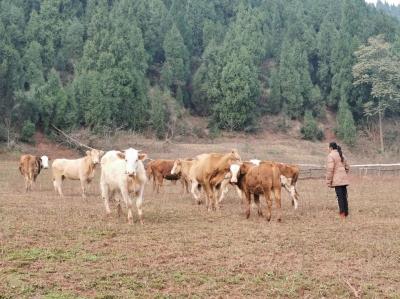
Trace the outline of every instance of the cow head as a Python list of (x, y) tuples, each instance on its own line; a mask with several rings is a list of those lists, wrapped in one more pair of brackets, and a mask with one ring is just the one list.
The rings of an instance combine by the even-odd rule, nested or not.
[(104, 153), (105, 152), (100, 150), (94, 149), (93, 149), (89, 151), (86, 151), (86, 155), (90, 158), (93, 164), (97, 164), (100, 163), (100, 159)]
[(231, 177), (230, 182), (233, 183), (237, 183), (238, 181), (238, 177), (241, 166), (241, 164), (240, 164), (235, 163), (230, 165), (230, 169)]
[(45, 155), (44, 154), (41, 158), (40, 156), (41, 168), (46, 169), (48, 169), (49, 165), (48, 164), (49, 158)]
[(129, 175), (130, 176), (135, 176), (138, 168), (138, 161), (140, 160), (144, 160), (147, 158), (147, 154), (141, 153), (138, 150), (131, 148), (127, 149), (122, 152), (118, 153), (118, 157), (125, 160), (126, 164), (126, 166), (125, 173)]
[(180, 174), (182, 168), (182, 164), (181, 160), (177, 159), (179, 160), (175, 160), (174, 163), (172, 170), (171, 168), (171, 173), (172, 175), (177, 174), (177, 175)]
[(237, 150), (238, 149), (232, 149), (230, 153), (229, 154), (230, 159), (232, 162), (236, 162), (241, 161), (241, 158)]

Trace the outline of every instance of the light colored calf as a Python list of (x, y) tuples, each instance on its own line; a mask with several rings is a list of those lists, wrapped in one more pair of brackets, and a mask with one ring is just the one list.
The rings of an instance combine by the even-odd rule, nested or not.
[[(107, 152), (103, 157), (101, 161), (101, 175), (100, 182), (101, 194), (105, 204), (106, 212), (109, 216), (111, 212), (109, 205), (109, 199), (113, 197), (117, 191), (119, 191), (125, 203), (128, 210), (128, 221), (131, 225), (133, 219), (132, 210), (132, 201), (129, 194), (133, 193), (136, 198), (136, 205), (140, 222), (143, 224), (143, 213), (142, 209), (144, 188), (147, 181), (146, 171), (142, 162), (148, 156), (145, 154), (139, 154), (139, 151), (130, 148), (122, 152), (116, 151)], [(117, 203), (118, 215), (121, 215), (121, 209), (120, 202)]]
[(53, 179), (53, 183), (55, 190), (62, 198), (63, 194), (61, 186), (62, 188), (62, 182), (65, 178), (73, 180), (80, 180), (82, 192), (82, 197), (86, 199), (86, 185), (91, 182), (94, 177), (95, 173), (95, 167), (100, 161), (100, 159), (104, 152), (100, 150), (93, 149), (86, 152), (86, 156), (78, 159), (55, 159), (52, 165)]

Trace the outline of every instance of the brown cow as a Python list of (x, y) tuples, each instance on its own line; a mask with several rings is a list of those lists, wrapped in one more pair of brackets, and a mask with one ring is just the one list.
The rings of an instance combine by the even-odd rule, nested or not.
[[(161, 186), (162, 187), (164, 179), (177, 182), (176, 181), (181, 179), (181, 176), (177, 174), (171, 174), (171, 171), (174, 165), (175, 160), (156, 159), (151, 161), (147, 164), (146, 173), (149, 180), (153, 177), (153, 191), (156, 190), (158, 194)], [(183, 187), (185, 188), (184, 182), (182, 180)]]
[[(263, 161), (266, 162), (273, 163), (279, 168), (281, 175), (281, 184), (289, 194), (292, 200), (292, 204), (296, 210), (298, 206), (299, 195), (296, 188), (296, 184), (299, 176), (299, 167), (296, 165), (281, 163), (270, 161)], [(262, 161), (257, 159), (253, 159), (249, 161), (257, 166)]]
[(100, 162), (100, 159), (104, 153), (104, 152), (100, 150), (93, 149), (86, 152), (86, 156), (78, 159), (55, 159), (52, 165), (53, 179), (53, 183), (56, 193), (57, 191), (62, 198), (63, 195), (61, 187), (62, 186), (62, 182), (65, 178), (73, 180), (80, 180), (81, 184), (82, 192), (82, 197), (86, 199), (86, 184), (90, 183), (93, 178), (94, 178), (96, 165)]
[(20, 173), (24, 176), (25, 180), (25, 190), (27, 191), (32, 190), (32, 186), (40, 172), (42, 168), (47, 169), (48, 168), (48, 164), (49, 158), (45, 156), (40, 157), (27, 154), (20, 157), (19, 168)]
[(240, 167), (237, 167), (236, 175), (232, 174), (231, 182), (237, 184), (244, 194), (246, 207), (246, 218), (249, 218), (250, 212), (251, 194), (253, 194), (255, 203), (259, 206), (258, 210), (260, 216), (261, 210), (259, 199), (260, 195), (264, 195), (267, 206), (267, 220), (270, 222), (272, 205), (271, 193), (273, 192), (278, 212), (278, 221), (281, 221), (281, 185), (279, 168), (273, 163), (266, 162), (262, 162), (257, 166), (250, 162), (245, 162), (240, 164)]
[(216, 187), (220, 185), (230, 171), (230, 165), (241, 160), (240, 156), (235, 148), (232, 151), (226, 154), (214, 153), (198, 155), (195, 159), (193, 164), (189, 172), (189, 178), (192, 184), (191, 191), (198, 203), (201, 203), (200, 195), (195, 193), (199, 186), (203, 187), (206, 195), (206, 205), (208, 210), (219, 209), (219, 204), (216, 198)]

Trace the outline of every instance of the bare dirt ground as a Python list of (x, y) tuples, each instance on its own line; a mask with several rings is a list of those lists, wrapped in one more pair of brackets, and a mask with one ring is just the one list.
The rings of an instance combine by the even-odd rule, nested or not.
[[(53, 191), (50, 170), (41, 172), (33, 192), (27, 194), (23, 190), (23, 179), (17, 169), (17, 155), (4, 155), (0, 156), (0, 298), (174, 298), (178, 297), (215, 298), (400, 298), (400, 245), (399, 230), (400, 224), (399, 177), (363, 178), (354, 177), (349, 191), (351, 216), (345, 223), (338, 220), (336, 199), (333, 191), (326, 188), (321, 180), (300, 181), (298, 185), (301, 198), (299, 210), (294, 212), (286, 194), (283, 199), (283, 223), (277, 223), (275, 216), (269, 224), (253, 210), (249, 221), (244, 218), (241, 205), (234, 191), (230, 191), (221, 212), (208, 213), (203, 206), (196, 206), (190, 196), (182, 193), (181, 185), (166, 184), (161, 194), (153, 194), (150, 185), (146, 187), (144, 213), (145, 225), (141, 226), (137, 221), (131, 226), (127, 224), (126, 217), (117, 218), (115, 206), (112, 217), (107, 218), (99, 195), (98, 178), (90, 185), (88, 201), (81, 200), (79, 182), (66, 181), (64, 187), (65, 199), (58, 198)], [(228, 144), (217, 145), (175, 145), (165, 151), (164, 156), (192, 156), (198, 152), (207, 151), (213, 146), (216, 151), (225, 151)], [(252, 147), (245, 144), (238, 147), (246, 157), (262, 152), (252, 152)], [(153, 145), (154, 156), (161, 156), (164, 149), (160, 146), (159, 152)], [(276, 147), (266, 148), (265, 155), (275, 153)], [(318, 152), (321, 148), (310, 146), (309, 151)], [(316, 159), (322, 161), (324, 152)], [(289, 153), (282, 160), (294, 156)], [(311, 154), (304, 159), (312, 161)]]

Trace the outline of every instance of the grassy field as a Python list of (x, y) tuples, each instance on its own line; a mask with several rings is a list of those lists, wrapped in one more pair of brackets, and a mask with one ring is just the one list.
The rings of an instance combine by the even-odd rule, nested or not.
[(277, 223), (275, 217), (269, 224), (253, 210), (250, 219), (246, 220), (235, 192), (231, 189), (221, 212), (208, 213), (203, 206), (196, 206), (190, 196), (182, 193), (181, 186), (167, 183), (161, 195), (153, 194), (149, 184), (146, 188), (144, 212), (145, 225), (141, 226), (137, 221), (131, 226), (127, 225), (126, 216), (117, 219), (115, 205), (112, 217), (107, 218), (99, 195), (98, 178), (90, 185), (88, 201), (81, 200), (79, 182), (66, 182), (64, 189), (65, 198), (61, 199), (53, 193), (50, 171), (44, 171), (39, 177), (33, 192), (26, 194), (22, 177), (17, 171), (17, 162), (8, 156), (0, 156), (0, 298), (174, 298), (178, 297), (217, 298), (400, 298), (400, 224), (399, 177), (353, 179), (350, 189), (350, 218), (344, 223), (337, 218), (337, 203), (333, 191), (326, 188), (323, 181), (300, 181), (298, 186), (301, 197), (299, 211), (293, 211), (286, 193), (283, 199), (283, 223)]

